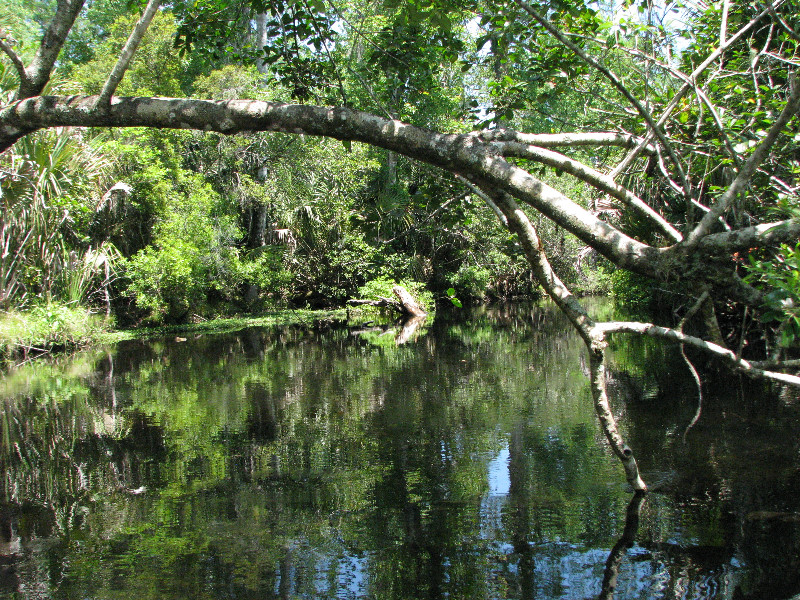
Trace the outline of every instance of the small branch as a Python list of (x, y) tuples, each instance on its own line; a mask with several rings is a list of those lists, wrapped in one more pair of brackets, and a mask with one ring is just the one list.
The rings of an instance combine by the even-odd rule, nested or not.
[(728, 17), (730, 6), (730, 0), (723, 0), (722, 5), (722, 11), (720, 29), (720, 46), (724, 45), (727, 37)]
[(698, 98), (708, 109), (717, 128), (718, 134), (720, 135), (729, 154), (736, 165), (738, 170), (741, 166), (741, 162), (738, 155), (734, 150), (720, 116), (716, 108), (705, 93), (696, 82), (687, 75), (678, 69), (651, 56), (635, 48), (620, 47), (622, 51), (630, 55), (646, 59), (656, 66), (669, 73), (691, 87)]
[(683, 191), (687, 204), (691, 204), (691, 187), (684, 169), (677, 154), (668, 138), (662, 130), (662, 124), (654, 122), (653, 116), (627, 88), (618, 76), (589, 56), (584, 51), (565, 36), (554, 26), (524, 0), (516, 0), (519, 5), (543, 27), (578, 57), (606, 77), (612, 84), (635, 108), (648, 125), (670, 157), (680, 177)]
[[(762, 19), (770, 13), (768, 8), (757, 15), (730, 37), (714, 51), (710, 53), (702, 63), (688, 76), (690, 81), (695, 82), (705, 70), (718, 59), (721, 55), (742, 38)], [(652, 141), (653, 132), (648, 132), (637, 147), (632, 150), (618, 165), (610, 175), (615, 178), (626, 169), (641, 153), (647, 144)], [(665, 109), (657, 124), (662, 127), (686, 93), (694, 87), (694, 83), (685, 83), (672, 99)], [(783, 4), (781, 0), (777, 5)]]
[(471, 190), (475, 194), (485, 202), (493, 211), (504, 227), (508, 228), (509, 224), (506, 217), (491, 197), (477, 186), (472, 183), (461, 175), (456, 175), (457, 179)]
[[(686, 443), (687, 436), (692, 427), (698, 422), (702, 412), (702, 402), (703, 398), (702, 389), (702, 383), (699, 374), (697, 370), (689, 359), (685, 352), (685, 344), (681, 343), (679, 346), (681, 355), (694, 379), (698, 391), (697, 408), (695, 414), (690, 422), (685, 429), (683, 436), (684, 443)], [(705, 303), (711, 301), (708, 291), (704, 291), (691, 308), (687, 312), (681, 320), (678, 326), (678, 331), (683, 332), (684, 325), (695, 315), (701, 310)]]
[(796, 41), (800, 41), (800, 35), (792, 28), (778, 15), (772, 2), (768, 2), (768, 9), (774, 21), (791, 37)]
[(593, 342), (591, 331), (595, 324), (584, 308), (553, 270), (548, 260), (541, 240), (527, 216), (512, 197), (508, 193), (501, 192), (489, 193), (484, 186), (483, 188), (506, 217), (509, 231), (517, 234), (521, 246), (532, 268), (535, 278), (546, 292), (567, 316), (573, 324), (589, 347)]
[(795, 369), (800, 368), (800, 359), (793, 359), (791, 360), (776, 360), (754, 361), (749, 362), (751, 365), (757, 368), (782, 370), (785, 369)]
[(699, 374), (697, 370), (687, 356), (685, 352), (685, 345), (680, 343), (680, 352), (683, 359), (690, 371), (696, 384), (698, 395), (696, 412), (684, 431), (683, 438), (684, 445), (686, 443), (687, 437), (689, 432), (700, 419), (702, 412), (703, 395), (702, 390), (702, 383)]
[(97, 107), (109, 106), (112, 97), (123, 77), (129, 65), (132, 58), (136, 51), (160, 4), (160, 0), (149, 0), (149, 1), (141, 17), (134, 28), (121, 52), (118, 60), (108, 77), (97, 100)]
[(712, 225), (726, 212), (740, 192), (744, 189), (760, 164), (765, 160), (772, 147), (788, 123), (800, 109), (800, 85), (794, 72), (789, 76), (790, 95), (781, 113), (770, 129), (763, 141), (759, 144), (745, 163), (732, 183), (704, 216), (696, 227), (687, 237), (686, 243), (689, 248), (695, 247), (700, 239), (708, 233)]
[[(635, 146), (643, 140), (635, 135), (613, 132), (566, 133), (552, 134), (531, 134), (518, 132), (510, 129), (499, 129), (495, 130), (484, 130), (475, 134), (484, 142), (514, 142), (532, 145), (544, 148), (563, 147), (596, 146), (614, 146), (630, 148)], [(643, 149), (649, 154), (653, 153), (655, 149), (648, 145)]]
[(4, 30), (0, 27), (0, 48), (9, 58), (17, 71), (20, 79), (20, 83), (27, 81), (28, 77), (24, 64), (20, 58), (13, 49), (8, 40), (10, 39)]
[(614, 453), (620, 460), (626, 473), (626, 479), (635, 490), (646, 490), (647, 486), (641, 477), (632, 450), (628, 447), (618, 429), (607, 394), (606, 375), (604, 363), (605, 341), (602, 336), (596, 336), (597, 326), (580, 303), (558, 277), (552, 269), (541, 241), (532, 223), (510, 195), (502, 192), (491, 194), (495, 203), (504, 214), (509, 224), (508, 229), (516, 234), (537, 281), (570, 320), (583, 339), (589, 352), (592, 396), (597, 416), (604, 434)]

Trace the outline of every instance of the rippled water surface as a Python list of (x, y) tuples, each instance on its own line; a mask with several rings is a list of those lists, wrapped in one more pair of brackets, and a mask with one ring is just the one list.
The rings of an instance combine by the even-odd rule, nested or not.
[(698, 397), (677, 352), (642, 340), (619, 340), (611, 364), (614, 410), (649, 482), (659, 489), (643, 498), (633, 496), (594, 419), (581, 342), (556, 310), (546, 305), (500, 309), (438, 317), (400, 347), (395, 342), (400, 331), (350, 327), (336, 323), (243, 330), (233, 334), (127, 342), (106, 350), (30, 365), (6, 374), (1, 384), (2, 424), (0, 503), (0, 598), (389, 598), (789, 598), (800, 592), (800, 412), (796, 396), (726, 375), (707, 374), (701, 420), (686, 434)]

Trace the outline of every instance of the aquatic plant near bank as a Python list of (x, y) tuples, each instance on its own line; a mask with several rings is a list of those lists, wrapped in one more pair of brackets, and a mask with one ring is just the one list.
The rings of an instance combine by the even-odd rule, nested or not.
[(72, 306), (56, 303), (47, 303), (34, 306), (31, 310), (23, 312), (13, 310), (0, 314), (0, 360), (27, 360), (31, 356), (49, 352), (54, 349), (73, 349), (90, 345), (113, 329), (113, 321), (106, 317), (94, 313), (81, 306)]

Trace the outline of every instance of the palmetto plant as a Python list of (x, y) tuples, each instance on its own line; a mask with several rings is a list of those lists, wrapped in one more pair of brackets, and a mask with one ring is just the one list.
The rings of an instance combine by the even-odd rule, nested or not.
[[(21, 305), (35, 296), (43, 297), (64, 296), (64, 300), (77, 300), (69, 289), (75, 289), (69, 280), (75, 277), (74, 269), (70, 269), (71, 253), (84, 254), (85, 250), (76, 248), (82, 236), (75, 228), (74, 213), (93, 210), (92, 197), (98, 197), (110, 165), (108, 160), (84, 140), (80, 132), (67, 128), (59, 128), (49, 132), (39, 132), (21, 140), (0, 157), (0, 252), (0, 305)], [(107, 263), (91, 259), (90, 263), (105, 271)]]

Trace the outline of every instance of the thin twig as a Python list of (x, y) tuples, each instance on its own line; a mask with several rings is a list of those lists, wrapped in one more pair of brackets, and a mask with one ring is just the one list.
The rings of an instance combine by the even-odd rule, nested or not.
[(800, 35), (792, 28), (778, 15), (772, 2), (768, 2), (768, 9), (775, 22), (777, 22), (782, 29), (791, 37), (796, 41), (800, 41)]
[(551, 34), (587, 64), (593, 67), (608, 79), (636, 109), (649, 126), (651, 132), (653, 132), (669, 155), (680, 177), (684, 196), (688, 204), (691, 204), (691, 187), (685, 171), (677, 154), (668, 138), (662, 130), (662, 125), (656, 122), (652, 115), (628, 89), (618, 76), (589, 56), (532, 7), (523, 0), (516, 0), (518, 5), (520, 6)]
[[(726, 51), (743, 37), (763, 18), (769, 14), (769, 9), (765, 9), (751, 20), (706, 57), (704, 61), (688, 76), (691, 81), (696, 81), (705, 70), (712, 64)], [(630, 152), (617, 166), (611, 174), (614, 178), (623, 171), (639, 156), (646, 144), (652, 141), (653, 132), (648, 132), (639, 145)], [(694, 85), (686, 83), (674, 96), (665, 109), (657, 124), (662, 127), (680, 101)], [(777, 6), (783, 4), (783, 0), (777, 3)]]

